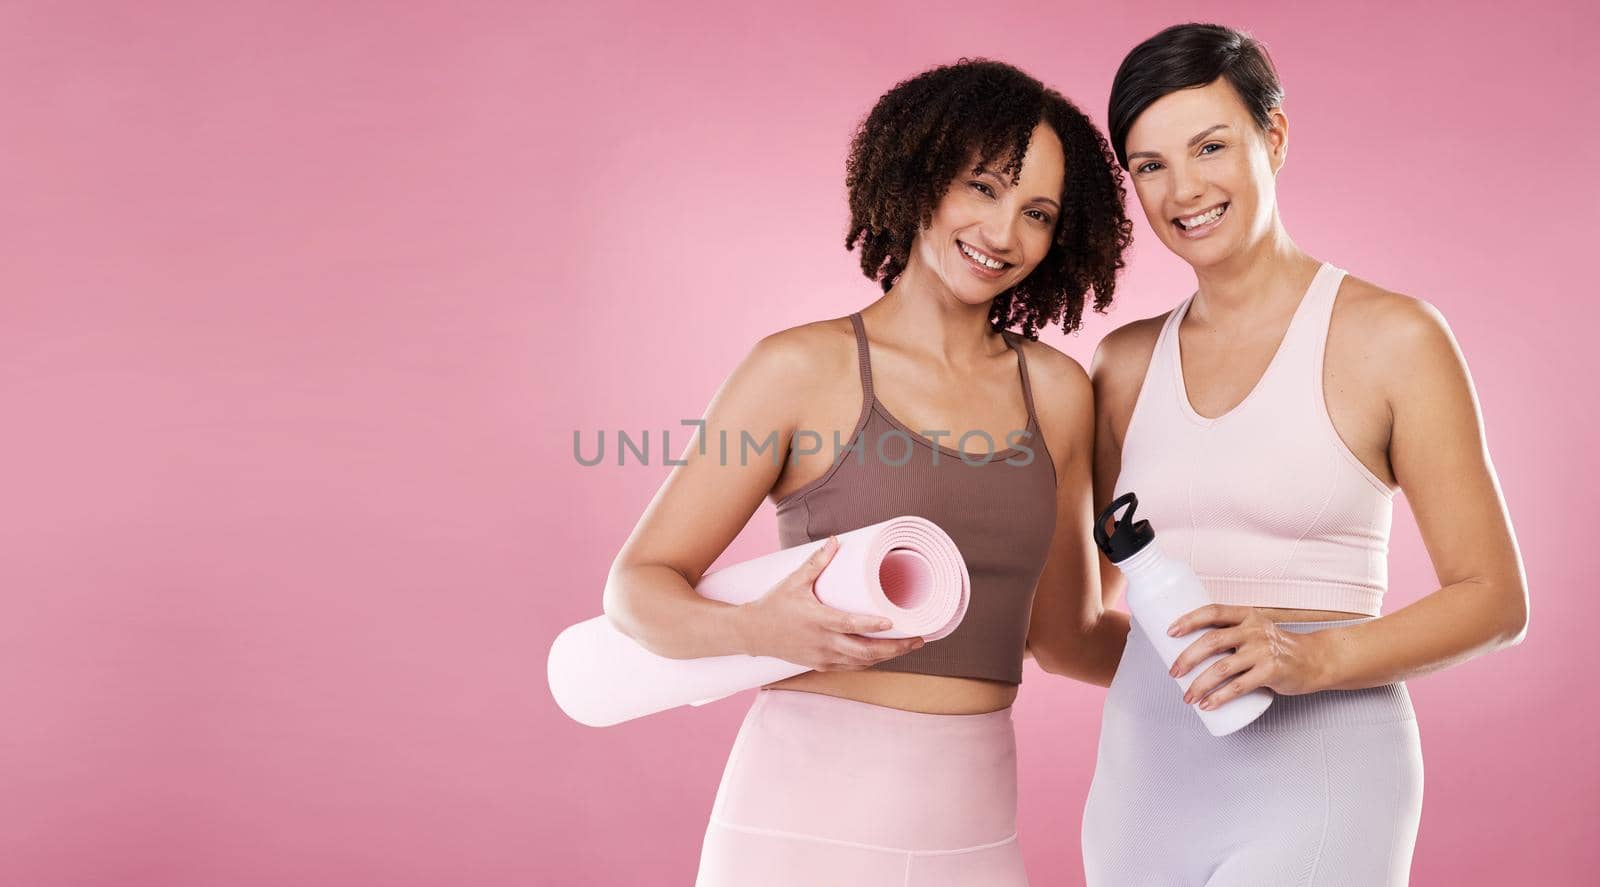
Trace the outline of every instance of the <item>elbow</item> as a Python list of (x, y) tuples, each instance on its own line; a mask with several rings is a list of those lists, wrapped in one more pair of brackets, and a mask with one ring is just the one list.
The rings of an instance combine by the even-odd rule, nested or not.
[(1024, 659), (1031, 656), (1043, 671), (1052, 674), (1064, 674), (1064, 668), (1055, 643), (1035, 629), (1029, 633), (1024, 646)]
[(1036, 654), (1036, 658), (1039, 662), (1041, 669), (1047, 673), (1076, 680), (1082, 680), (1079, 672), (1072, 661), (1060, 658), (1047, 656), (1041, 660)]
[[(1024, 648), (1045, 672), (1101, 686), (1107, 685), (1121, 655), (1126, 626), (1124, 616), (1119, 632), (1118, 618), (1110, 606), (1101, 604), (1097, 597), (1114, 596), (1121, 591), (1120, 574), (1100, 573), (1101, 581), (1096, 581), (1092, 575), (1086, 578), (1081, 594), (1068, 595), (1067, 600), (1054, 606), (1035, 607)], [(1107, 670), (1108, 657), (1112, 660)]]
[(1052, 674), (1067, 675), (1066, 667), (1058, 657), (1046, 649), (1030, 641), (1026, 649), (1044, 672)]
[(1502, 646), (1509, 647), (1522, 643), (1526, 636), (1529, 622), (1529, 609), (1525, 592), (1519, 596), (1515, 606), (1509, 608), (1503, 622), (1502, 633)]
[(1058, 632), (1051, 636), (1030, 635), (1026, 647), (1042, 670), (1051, 674), (1082, 680), (1084, 667), (1083, 654), (1091, 632), (1081, 629), (1076, 632)]
[(1529, 600), (1525, 579), (1519, 574), (1503, 577), (1497, 580), (1488, 580), (1485, 584), (1493, 590), (1495, 635), (1496, 649), (1518, 645), (1525, 639), (1529, 621)]
[(617, 631), (651, 654), (670, 659), (694, 658), (702, 654), (694, 651), (683, 625), (671, 625), (672, 617), (664, 612), (654, 598), (663, 594), (658, 587), (652, 587), (653, 571), (658, 569), (656, 565), (636, 564), (628, 566), (614, 566), (608, 577), (602, 596), (602, 611), (607, 622)]
[(624, 635), (635, 641), (639, 640), (625, 588), (620, 576), (620, 571), (613, 570), (608, 577), (602, 596), (602, 611), (610, 625)]

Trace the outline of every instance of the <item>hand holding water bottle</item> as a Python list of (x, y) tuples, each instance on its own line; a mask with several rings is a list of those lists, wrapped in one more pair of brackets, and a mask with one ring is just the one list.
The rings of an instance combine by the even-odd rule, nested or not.
[[(1131, 491), (1115, 499), (1098, 517), (1093, 531), (1096, 543), (1111, 562), (1117, 565), (1128, 581), (1127, 600), (1134, 620), (1170, 670), (1186, 650), (1194, 650), (1183, 673), (1173, 672), (1189, 704), (1194, 705), (1195, 659), (1202, 654), (1201, 675), (1226, 658), (1215, 648), (1206, 654), (1194, 649), (1187, 635), (1197, 624), (1175, 635), (1168, 632), (1177, 619), (1209, 606), (1208, 594), (1187, 564), (1163, 554), (1148, 521), (1132, 521), (1138, 498)], [(1271, 691), (1257, 686), (1212, 706), (1194, 708), (1206, 727), (1215, 737), (1230, 734), (1258, 718), (1274, 700)], [(1106, 531), (1107, 524), (1125, 504), (1129, 508), (1110, 533)], [(1215, 686), (1215, 672), (1207, 675), (1211, 686)]]
[(1198, 638), (1171, 663), (1170, 673), (1180, 680), (1194, 672), (1185, 696), (1185, 703), (1200, 702), (1200, 711), (1210, 711), (1264, 686), (1279, 694), (1294, 695), (1324, 690), (1331, 651), (1326, 648), (1332, 635), (1324, 632), (1295, 632), (1282, 629), (1257, 608), (1247, 606), (1208, 604), (1177, 618), (1166, 631), (1173, 638), (1185, 638), (1200, 628), (1215, 627)]

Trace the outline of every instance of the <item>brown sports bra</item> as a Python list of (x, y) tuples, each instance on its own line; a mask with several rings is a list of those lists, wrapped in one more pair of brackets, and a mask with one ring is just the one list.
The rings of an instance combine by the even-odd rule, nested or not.
[(776, 502), (780, 547), (788, 548), (902, 515), (917, 515), (935, 522), (949, 534), (963, 555), (971, 578), (971, 600), (965, 619), (955, 632), (905, 655), (876, 664), (873, 669), (986, 679), (1013, 684), (1021, 683), (1024, 647), (1035, 588), (1048, 554), (1056, 513), (1056, 481), (1053, 463), (1038, 426), (1024, 355), (1014, 333), (1002, 330), (1002, 338), (1016, 354), (1028, 419), (1026, 428), (985, 449), (968, 442), (988, 440), (986, 431), (969, 432), (954, 448), (942, 446), (900, 422), (873, 395), (869, 345), (859, 312), (850, 316), (856, 337), (864, 404), (854, 430), (825, 474)]

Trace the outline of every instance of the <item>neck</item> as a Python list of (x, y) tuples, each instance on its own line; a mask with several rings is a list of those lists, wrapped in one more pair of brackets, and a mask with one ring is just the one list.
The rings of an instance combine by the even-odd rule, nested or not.
[(989, 319), (992, 300), (972, 305), (959, 299), (938, 277), (913, 258), (891, 289), (881, 298), (860, 312), (879, 326), (893, 331), (891, 338), (897, 346), (930, 356), (951, 367), (969, 367), (992, 355), (993, 348)]
[(1266, 235), (1240, 252), (1212, 265), (1196, 269), (1197, 292), (1188, 315), (1208, 325), (1232, 325), (1236, 319), (1273, 314), (1271, 306), (1298, 301), (1321, 263), (1303, 251), (1292, 241), (1275, 214)]

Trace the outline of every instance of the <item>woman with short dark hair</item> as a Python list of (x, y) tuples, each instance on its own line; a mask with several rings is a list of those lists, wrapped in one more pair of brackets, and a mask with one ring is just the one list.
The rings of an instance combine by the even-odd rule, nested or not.
[[(1096, 771), (1085, 811), (1082, 848), (1090, 887), (1169, 885), (1256, 887), (1406, 884), (1421, 810), (1423, 772), (1419, 732), (1404, 681), (1522, 640), (1527, 625), (1527, 593), (1518, 549), (1488, 454), (1467, 367), (1441, 315), (1428, 303), (1385, 290), (1307, 254), (1290, 239), (1279, 214), (1274, 185), (1290, 144), (1282, 90), (1265, 49), (1247, 35), (1223, 26), (1192, 24), (1166, 29), (1133, 49), (1117, 73), (1109, 103), (1112, 144), (1160, 241), (1194, 269), (1199, 287), (1172, 311), (1120, 327), (1100, 342), (1093, 365), (1097, 420), (1095, 501), (1134, 491), (1165, 552), (1190, 564), (1214, 602), (1165, 626), (1134, 626), (1106, 700)], [(1442, 586), (1414, 604), (1380, 617), (1393, 494), (1406, 492)], [(1213, 738), (1188, 705), (1211, 709), (1262, 686), (1278, 694), (1263, 716), (1236, 733)], [(1169, 671), (1143, 633), (1196, 637)], [(1196, 675), (1184, 698), (1173, 682), (1215, 653), (1223, 657)], [(1121, 574), (1105, 561), (1107, 605), (1120, 593)]]

